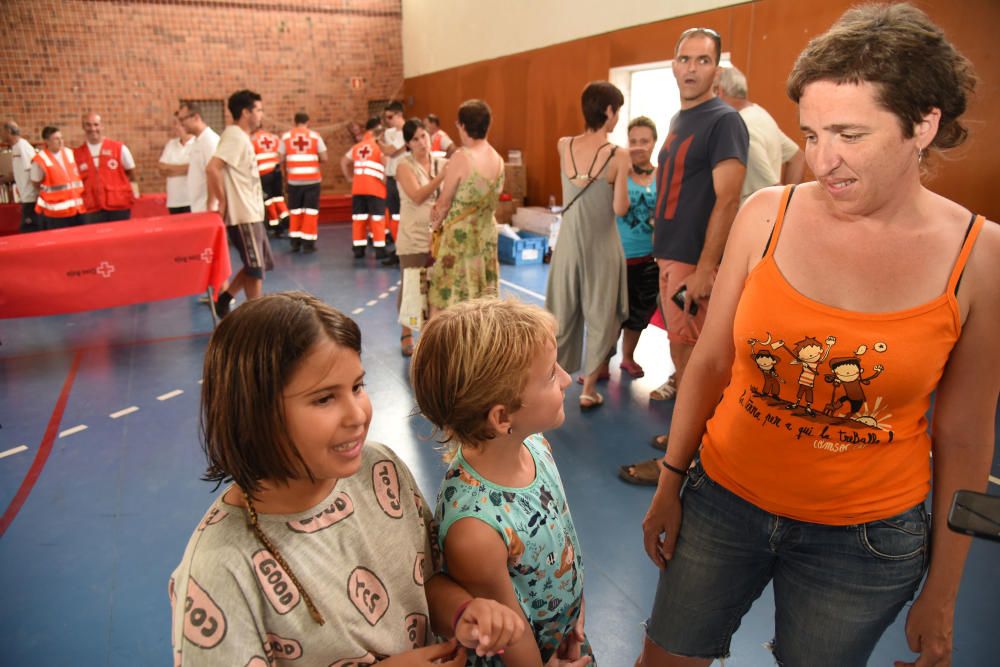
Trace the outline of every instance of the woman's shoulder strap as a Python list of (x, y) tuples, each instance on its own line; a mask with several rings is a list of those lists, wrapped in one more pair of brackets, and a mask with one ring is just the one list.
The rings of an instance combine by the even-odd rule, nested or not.
[(763, 253), (761, 258), (767, 258), (773, 255), (790, 202), (797, 185), (790, 185), (785, 188), (782, 194), (779, 204), (777, 217), (773, 226)]
[(963, 274), (972, 250), (979, 235), (982, 230), (985, 223), (985, 217), (973, 213), (966, 231), (964, 241), (948, 282), (948, 293), (957, 295)]

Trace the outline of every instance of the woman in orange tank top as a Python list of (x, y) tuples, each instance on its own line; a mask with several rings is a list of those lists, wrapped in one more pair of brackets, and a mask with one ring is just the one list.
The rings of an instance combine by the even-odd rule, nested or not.
[[(929, 152), (959, 145), (967, 133), (958, 120), (975, 83), (970, 66), (925, 14), (907, 5), (854, 8), (802, 52), (788, 81), (789, 96), (798, 103), (808, 163), (817, 180), (797, 188), (764, 190), (749, 199), (734, 223), (713, 294), (712, 308), (683, 380), (656, 493), (643, 523), (645, 550), (662, 571), (640, 666), (705, 665), (728, 654), (730, 639), (755, 598), (773, 581), (777, 622), (771, 647), (780, 665), (865, 665), (879, 638), (927, 578), (907, 617), (906, 638), (925, 664), (950, 665), (954, 605), (970, 540), (948, 530), (943, 519), (955, 490), (985, 488), (992, 458), (994, 419), (1000, 385), (1000, 228), (921, 185), (922, 168)], [(933, 479), (935, 523), (931, 527), (924, 506)], [(926, 416), (934, 393), (935, 408), (930, 430)]]

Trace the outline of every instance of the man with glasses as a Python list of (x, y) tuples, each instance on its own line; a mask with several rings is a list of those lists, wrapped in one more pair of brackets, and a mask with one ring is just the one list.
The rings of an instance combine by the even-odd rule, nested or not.
[[(740, 193), (746, 171), (749, 141), (748, 131), (738, 112), (718, 98), (715, 91), (721, 69), (721, 36), (711, 28), (692, 28), (683, 32), (676, 43), (672, 69), (680, 94), (681, 109), (674, 117), (658, 158), (657, 199), (654, 211), (654, 253), (660, 270), (659, 299), (667, 330), (675, 374), (650, 395), (651, 399), (673, 399), (704, 321), (716, 274), (730, 229), (740, 203)], [(660, 468), (655, 460), (621, 467), (619, 473), (624, 480), (632, 483), (656, 486)], [(660, 435), (653, 439), (653, 446), (665, 450), (668, 436)]]
[(190, 211), (195, 212), (203, 212), (208, 210), (208, 193), (206, 175), (206, 167), (216, 150), (220, 139), (218, 134), (204, 122), (199, 106), (195, 103), (186, 102), (181, 104), (176, 114), (177, 118), (187, 132), (195, 137), (191, 145), (187, 173), (187, 188), (190, 201)]

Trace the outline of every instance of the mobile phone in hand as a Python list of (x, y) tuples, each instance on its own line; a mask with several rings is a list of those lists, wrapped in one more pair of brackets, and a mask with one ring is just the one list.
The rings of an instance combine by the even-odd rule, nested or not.
[[(671, 299), (682, 311), (685, 309), (686, 286), (682, 286), (678, 291), (674, 293)], [(691, 316), (696, 316), (699, 308), (698, 303), (692, 300), (688, 311)]]
[(995, 541), (1000, 541), (1000, 496), (992, 496), (982, 493), (965, 490), (955, 492), (948, 518), (948, 526), (955, 531)]

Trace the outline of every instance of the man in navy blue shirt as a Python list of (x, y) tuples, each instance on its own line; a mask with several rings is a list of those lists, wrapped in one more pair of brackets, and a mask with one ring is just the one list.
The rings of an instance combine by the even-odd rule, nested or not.
[[(738, 208), (747, 162), (749, 134), (738, 112), (717, 97), (715, 87), (720, 72), (721, 37), (709, 28), (693, 28), (683, 32), (676, 45), (672, 69), (680, 92), (681, 111), (673, 118), (658, 159), (657, 198), (654, 216), (654, 252), (660, 271), (660, 302), (667, 328), (675, 374), (650, 395), (654, 399), (673, 398), (705, 318), (716, 274), (730, 229)], [(655, 485), (659, 470), (654, 462), (621, 467), (620, 474), (627, 482)], [(663, 435), (654, 438), (654, 445), (665, 450), (667, 437)]]

